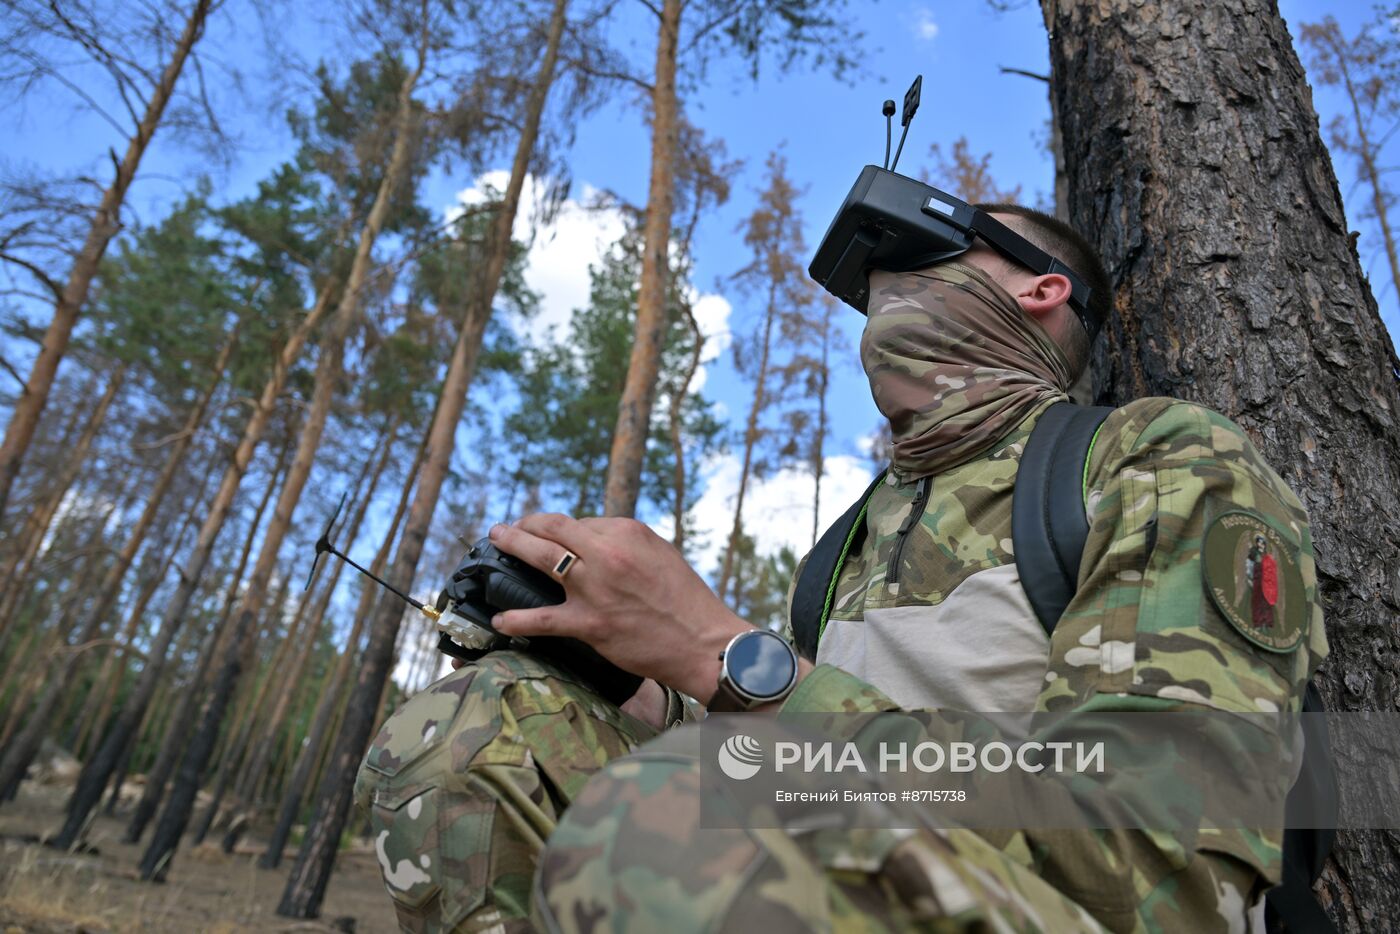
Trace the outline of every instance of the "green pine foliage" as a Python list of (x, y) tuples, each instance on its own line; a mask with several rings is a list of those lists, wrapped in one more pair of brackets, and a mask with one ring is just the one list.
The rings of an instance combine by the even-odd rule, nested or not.
[[(639, 236), (628, 234), (591, 271), (589, 304), (574, 311), (564, 338), (546, 337), (524, 350), (518, 386), (520, 406), (505, 422), (505, 431), (519, 457), (513, 478), (524, 486), (538, 484), (547, 502), (575, 516), (601, 515), (606, 468), (631, 349), (641, 265)], [(671, 514), (675, 453), (668, 433), (671, 396), (678, 388), (663, 381), (654, 412), (643, 480), (643, 514)], [(688, 392), (682, 406), (687, 474), (694, 477), (706, 457), (719, 450), (721, 427), (708, 401)], [(682, 275), (673, 275), (671, 306), (661, 368), (663, 375), (685, 370), (694, 341), (679, 309), (682, 291), (691, 287)], [(686, 506), (692, 507), (699, 496), (692, 483)]]

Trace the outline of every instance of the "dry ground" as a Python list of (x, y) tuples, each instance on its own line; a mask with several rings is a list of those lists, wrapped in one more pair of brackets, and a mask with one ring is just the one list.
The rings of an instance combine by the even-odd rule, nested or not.
[(120, 842), (124, 820), (98, 817), (87, 838), (98, 854), (65, 853), (20, 839), (52, 832), (60, 823), (69, 786), (25, 782), (16, 800), (0, 808), (0, 934), (56, 934), (150, 932), (216, 932), (327, 932), (347, 929), (352, 918), (356, 934), (397, 931), (397, 927), (373, 852), (363, 849), (341, 853), (318, 922), (295, 922), (274, 914), (296, 851), (290, 845), (281, 871), (259, 870), (254, 863), (262, 848), (256, 827), (233, 855), (225, 855), (212, 845), (180, 848), (165, 884), (142, 883), (134, 876), (142, 848)]

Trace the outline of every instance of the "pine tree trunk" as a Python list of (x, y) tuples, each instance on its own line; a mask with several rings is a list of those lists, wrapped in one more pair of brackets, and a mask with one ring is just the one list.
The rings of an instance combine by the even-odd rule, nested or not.
[[(31, 577), (40, 548), (63, 501), (77, 479), (93, 443), (117, 394), (124, 384), (127, 366), (121, 363), (111, 374), (103, 394), (87, 420), (81, 435), (68, 451), (64, 464), (53, 487), (41, 507), (33, 511), (23, 533), (26, 544), (22, 562), (15, 565), (9, 573), (10, 580), (0, 601), (0, 644), (12, 623), (19, 604), (19, 596), (29, 587), (25, 577)], [(57, 626), (58, 631), (66, 635), (75, 617), (66, 613)], [(86, 639), (80, 637), (79, 643), (93, 637), (89, 634)], [(95, 634), (95, 627), (88, 628)]]
[(254, 453), (263, 436), (290, 369), (310, 335), (327, 310), (335, 285), (333, 280), (326, 283), (314, 308), (294, 331), (273, 363), (273, 372), (264, 387), (223, 476), (187, 562), (181, 572), (180, 582), (167, 607), (140, 678), (95, 755), (85, 764), (68, 804), (68, 817), (59, 835), (63, 846), (71, 845), (86, 822), (88, 812), (98, 803), (101, 793), (142, 719), (161, 676), (169, 647), (180, 627), (212, 553), (214, 544), (231, 510), (236, 493)]
[[(377, 588), (367, 581), (361, 592), (351, 630), (317, 706), (309, 732), (283, 794), (276, 825), (258, 865), (267, 869), (277, 868), (309, 782), (317, 765), (324, 742), (333, 719), (338, 715), (352, 661), (358, 653), (358, 647), (365, 623), (370, 614)], [(369, 568), (374, 575), (382, 576), (426, 454), (428, 438), (426, 434), (419, 446), (415, 460), (408, 472), (388, 531)]]
[[(0, 593), (7, 591), (19, 568), (23, 555), (27, 552), (35, 529), (36, 513), (49, 499), (49, 482), (39, 481), (34, 484), (30, 494), (30, 500), (23, 508), (12, 512), (11, 518), (16, 519), (23, 513), (25, 522), (14, 532), (15, 525), (4, 521), (5, 517), (0, 516), (0, 569)], [(58, 451), (70, 450), (81, 433), (85, 418), (90, 413), (80, 405), (73, 405), (69, 415), (55, 435), (53, 450)], [(80, 400), (90, 399), (98, 382), (98, 373), (89, 373), (87, 378), (77, 387), (74, 398)]]
[[(191, 763), (201, 761), (206, 767), (213, 758), (218, 758), (218, 776), (214, 796), (203, 820), (198, 826), (192, 843), (201, 843), (220, 812), (226, 790), (247, 751), (259, 706), (269, 679), (264, 679), (258, 685), (245, 685), (242, 692), (237, 691), (238, 685), (224, 686), (217, 679), (201, 714), (201, 730), (195, 733), (181, 760), (169, 801), (142, 861), (142, 879), (162, 880), (169, 868), (175, 849), (184, 830), (183, 825), (174, 833), (173, 844), (163, 848), (157, 845), (163, 834), (172, 834), (172, 809), (183, 809), (183, 824), (187, 826), (203, 775), (193, 775), (193, 791), (186, 790), (193, 774)], [(211, 734), (203, 729), (215, 715), (213, 706), (219, 703), (221, 686), (225, 709), (237, 697), (244, 714), (225, 731), (216, 730)], [(255, 667), (257, 632), (252, 633), (237, 647), (236, 631), (225, 634), (241, 656), (240, 668), (247, 670)], [(269, 606), (270, 612), (265, 628), (271, 633), (284, 606), (291, 574), (284, 574), (278, 593)], [(146, 873), (147, 859), (153, 868)], [(226, 665), (220, 671), (220, 677), (228, 670)]]
[[(370, 267), (372, 248), (387, 218), (393, 198), (409, 173), (412, 141), (413, 92), (427, 62), (426, 44), (420, 49), (417, 67), (404, 80), (398, 94), (394, 143), (385, 173), (362, 230), (344, 293), (335, 315), (317, 367), (312, 402), (289, 474), (282, 490), (241, 605), (235, 615), (233, 645), (242, 646), (252, 633), (282, 544), (314, 462), (339, 382), (344, 349), (358, 306), (359, 294)], [(141, 864), (142, 879), (162, 878), (187, 823), (196, 793), (233, 692), (242, 674), (242, 652), (234, 651), (228, 655), (216, 681), (198, 732), (188, 748), (174, 788)]]
[[(1172, 395), (1215, 407), (1241, 424), (1309, 509), (1331, 653), (1319, 679), (1328, 707), (1337, 710), (1394, 710), (1400, 703), (1400, 683), (1392, 663), (1400, 644), (1400, 396), (1400, 368), (1347, 233), (1337, 182), (1319, 132), (1307, 82), (1276, 4), (1262, 0), (1177, 0), (1146, 6), (1122, 0), (1045, 3), (1056, 110), (1061, 119), (1072, 222), (1095, 239), (1118, 287), (1117, 308), (1097, 355), (1100, 397), (1120, 401), (1143, 395)], [(1320, 898), (1343, 929), (1357, 931), (1400, 915), (1400, 837), (1387, 832), (1343, 832), (1319, 887)], [(1341, 748), (1333, 738), (1337, 770), (1364, 774), (1377, 768), (1365, 749)]]
[(105, 731), (108, 715), (114, 706), (132, 654), (136, 651), (134, 643), (136, 632), (150, 602), (183, 546), (184, 537), (192, 526), (193, 513), (187, 515), (171, 547), (167, 549), (157, 567), (148, 574), (140, 584), (136, 598), (127, 612), (127, 617), (117, 644), (107, 656), (85, 704), (71, 749), (75, 756), (82, 758), (91, 738)]
[[(488, 235), (487, 257), (453, 349), (438, 408), (429, 431), (427, 453), (405, 529), (395, 557), (391, 577), (403, 587), (413, 580), (455, 444), (455, 435), (480, 350), (481, 343), (511, 247), (511, 234), (529, 164), (535, 147), (547, 94), (553, 81), (565, 19), (566, 0), (555, 0), (549, 24), (545, 52), (527, 101), (525, 118), (506, 190)], [(383, 600), (374, 614), (364, 658), (330, 762), (317, 794), (318, 804), (276, 913), (286, 917), (315, 918), (328, 882), (348, 812), (356, 769), (375, 725), (375, 702), (391, 672), (393, 649), (403, 612), (397, 601)]]
[[(149, 492), (142, 512), (113, 564), (109, 568), (90, 599), (83, 600), (72, 612), (87, 611), (84, 615), (99, 627), (112, 615), (124, 580), (154, 523), (161, 506), (192, 444), (196, 432), (219, 385), (236, 345), (239, 327), (234, 328), (216, 360), (213, 377), (178, 431), (158, 477)], [(107, 653), (91, 691), (81, 721), (90, 722), (92, 699), (106, 693), (101, 688), (113, 669), (116, 656), (115, 650)], [(129, 643), (133, 632), (125, 633), (123, 644)], [(139, 617), (138, 613), (131, 617), (133, 624)]]
[(106, 248), (121, 227), (120, 214), (125, 196), (171, 97), (183, 67), (194, 45), (201, 37), (212, 0), (196, 0), (172, 54), (150, 96), (145, 111), (116, 170), (115, 178), (105, 192), (90, 226), (83, 246), (79, 249), (25, 386), (15, 405), (0, 452), (0, 516), (4, 513), (12, 485), (43, 411), (59, 365)]
[(185, 747), (199, 707), (209, 669), (222, 648), (227, 651), (229, 647), (223, 644), (224, 624), (231, 614), (236, 603), (240, 585), (265, 513), (282, 471), (290, 445), (284, 445), (279, 454), (279, 458), (251, 520), (233, 572), (222, 612), (206, 636), (189, 683), (175, 708), (173, 721), (165, 736), (155, 762), (147, 774), (141, 795), (125, 830), (123, 841), (137, 844), (158, 808), (168, 782)]
[(673, 543), (677, 550), (684, 554), (687, 486), (685, 451), (682, 429), (684, 404), (689, 395), (689, 388), (699, 367), (705, 341), (694, 315), (689, 301), (682, 296), (679, 305), (694, 344), (686, 370), (677, 381), (677, 388), (671, 401), (669, 428), (675, 460), (673, 480), (673, 520), (674, 524)]
[[(252, 754), (236, 786), (235, 808), (240, 808), (252, 802), (270, 763), (277, 736), (287, 716), (296, 686), (302, 683), (309, 660), (318, 639), (320, 626), (345, 566), (343, 562), (337, 561), (323, 590), (307, 595), (318, 597), (319, 612), (310, 614), (311, 599), (306, 600), (303, 610), (309, 614), (305, 630), (293, 644), (297, 654), (285, 671), (286, 675), (279, 675), (279, 685), (258, 740), (252, 744)], [(362, 475), (357, 482), (357, 487), (367, 483), (367, 489), (356, 491), (356, 508), (345, 528), (341, 547), (350, 553), (395, 446), (393, 437), (399, 424), (396, 417), (387, 425), (376, 449), (381, 453), (372, 468), (368, 460), (364, 468), (371, 471), (368, 477)]]
[(634, 339), (610, 454), (604, 499), (604, 516), (634, 516), (639, 493), (666, 325), (666, 300), (674, 189), (674, 173), (679, 129), (676, 78), (682, 0), (664, 0), (660, 14), (652, 100), (652, 144), (650, 178), (644, 225), (643, 259)]
[[(0, 800), (12, 800), (48, 729), (51, 717), (66, 694), (63, 689), (79, 670), (85, 660), (82, 654), (72, 649), (90, 642), (97, 636), (99, 621), (90, 618), (64, 651), (45, 653), (34, 674), (44, 686), (23, 727), (4, 748), (4, 757), (0, 761)], [(112, 376), (63, 472), (57, 495), (59, 499), (70, 489), (112, 402), (124, 381), (127, 366), (121, 364)], [(63, 602), (63, 609), (54, 630), (58, 643), (66, 642), (76, 618), (74, 609), (81, 599), (81, 593), (75, 593)], [(75, 579), (82, 580), (86, 576), (81, 574)], [(30, 574), (35, 570), (31, 563)]]
[[(777, 315), (776, 300), (777, 282), (770, 282), (760, 354), (759, 366), (756, 377), (753, 399), (747, 421), (744, 442), (744, 452), (732, 526), (725, 551), (716, 591), (721, 600), (725, 599), (733, 570), (736, 552), (742, 534), (742, 511), (755, 448), (759, 437), (758, 420), (767, 403), (768, 368), (770, 356), (773, 324)], [(739, 592), (736, 587), (736, 600)]]
[[(288, 641), (295, 649), (295, 656), (286, 664), (287, 672), (268, 677), (277, 681), (277, 692), (272, 701), (262, 729), (249, 747), (249, 755), (239, 772), (230, 811), (252, 818), (246, 811), (255, 802), (272, 761), (277, 739), (295, 697), (295, 688), (301, 685), (330, 603), (345, 565), (337, 561), (323, 588), (311, 592), (302, 604), (301, 615), (307, 615), (307, 631)], [(356, 483), (356, 508), (342, 537), (343, 547), (349, 553), (360, 533), (360, 528), (393, 451), (393, 435), (398, 428), (398, 419), (386, 426), (381, 442), (375, 446), (381, 452), (367, 479), (363, 471)], [(231, 850), (230, 837), (224, 836), (224, 853)], [(371, 471), (371, 460), (364, 464), (364, 471)], [(311, 605), (319, 606), (319, 612), (311, 613)], [(358, 489), (368, 479), (367, 490)]]

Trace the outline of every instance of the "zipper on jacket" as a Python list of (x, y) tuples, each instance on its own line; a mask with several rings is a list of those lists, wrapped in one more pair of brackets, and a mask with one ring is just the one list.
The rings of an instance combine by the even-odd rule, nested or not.
[(887, 570), (886, 583), (893, 583), (898, 581), (902, 551), (910, 530), (921, 518), (927, 503), (932, 481), (932, 475), (923, 477), (918, 480), (910, 510), (898, 529)]

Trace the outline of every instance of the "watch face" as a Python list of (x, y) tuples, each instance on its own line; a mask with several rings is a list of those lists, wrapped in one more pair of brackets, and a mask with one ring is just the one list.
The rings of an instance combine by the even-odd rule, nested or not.
[(725, 656), (725, 664), (730, 680), (743, 692), (753, 697), (762, 698), (774, 697), (780, 694), (789, 686), (795, 674), (795, 664), (792, 652), (778, 635), (760, 631), (739, 639), (730, 647)]

